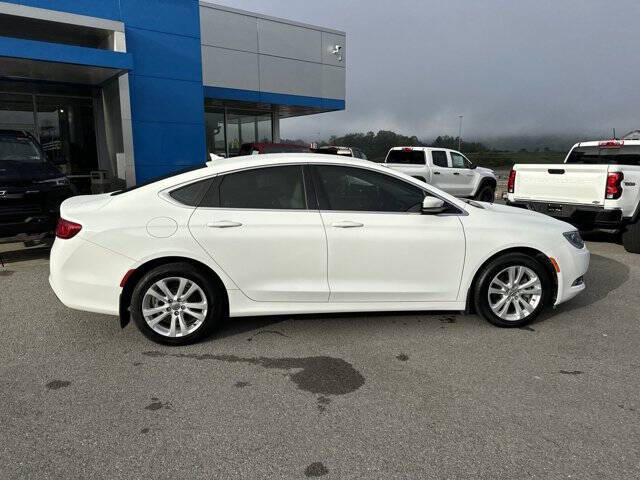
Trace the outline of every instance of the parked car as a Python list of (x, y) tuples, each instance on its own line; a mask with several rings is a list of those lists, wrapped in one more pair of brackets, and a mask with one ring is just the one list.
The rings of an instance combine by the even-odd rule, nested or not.
[(621, 232), (625, 250), (640, 254), (640, 224), (638, 220), (640, 213), (640, 140), (604, 140), (578, 143), (572, 147), (563, 164), (515, 164), (510, 174), (508, 183), (507, 200), (508, 205), (523, 207), (558, 218), (573, 224), (582, 230), (606, 229)]
[(265, 154), (280, 153), (308, 153), (312, 151), (310, 147), (296, 144), (280, 143), (265, 143), (255, 142), (253, 143), (246, 143), (242, 145), (237, 156)]
[(481, 201), (494, 202), (497, 183), (496, 175), (492, 170), (476, 166), (461, 153), (451, 149), (424, 147), (395, 147), (390, 149), (386, 157), (385, 162), (388, 166), (436, 187), (456, 197), (471, 198)]
[(59, 207), (62, 201), (73, 195), (74, 191), (69, 181), (53, 164), (48, 161), (45, 153), (34, 136), (27, 132), (11, 130), (0, 130), (0, 237), (5, 241), (12, 239), (23, 239), (30, 236), (53, 232), (59, 213)]
[(533, 320), (545, 306), (562, 304), (582, 291), (590, 255), (574, 227), (544, 215), (502, 205), (464, 201), (402, 173), (368, 161), (317, 154), (282, 154), (219, 160), (204, 167), (114, 194), (75, 197), (64, 201), (50, 260), (50, 283), (58, 298), (70, 308), (121, 316), (123, 326), (131, 316), (142, 333), (156, 342), (184, 345), (208, 334), (227, 317), (338, 312), (475, 309), (490, 322), (501, 327), (521, 326)]
[(342, 156), (351, 157), (367, 160), (367, 156), (360, 149), (351, 147), (337, 146), (323, 146), (315, 149), (314, 151), (317, 153)]

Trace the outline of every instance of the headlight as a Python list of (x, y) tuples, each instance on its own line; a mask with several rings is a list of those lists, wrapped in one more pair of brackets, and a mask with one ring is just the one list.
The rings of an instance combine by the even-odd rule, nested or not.
[(584, 248), (584, 242), (580, 235), (581, 234), (577, 231), (573, 231), (569, 232), (566, 232), (563, 234), (567, 241), (572, 244), (575, 248), (580, 249)]
[(42, 184), (48, 184), (56, 186), (65, 186), (70, 184), (69, 179), (66, 177), (61, 177), (57, 178), (43, 180), (35, 183)]

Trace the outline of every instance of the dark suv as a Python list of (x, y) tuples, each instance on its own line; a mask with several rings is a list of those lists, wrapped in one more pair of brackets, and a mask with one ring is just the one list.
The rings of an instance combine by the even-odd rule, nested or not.
[(54, 230), (61, 202), (75, 193), (67, 177), (49, 161), (37, 140), (28, 132), (9, 130), (0, 130), (0, 238), (5, 238), (46, 233)]

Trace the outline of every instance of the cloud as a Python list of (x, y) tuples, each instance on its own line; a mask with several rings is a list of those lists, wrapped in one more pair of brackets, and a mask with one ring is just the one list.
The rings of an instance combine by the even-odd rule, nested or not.
[(637, 59), (637, 19), (640, 14), (640, 3), (635, 0), (602, 1), (598, 0), (485, 0), (417, 1), (325, 0), (318, 2), (275, 0), (237, 0), (232, 3), (235, 7), (347, 31), (347, 111), (283, 120), (282, 136), (311, 138), (354, 131), (391, 129), (425, 138), (441, 134), (457, 135), (458, 115), (464, 115), (464, 136), (488, 138), (527, 134), (607, 134), (614, 127), (620, 132), (640, 127), (638, 115), (640, 63)]

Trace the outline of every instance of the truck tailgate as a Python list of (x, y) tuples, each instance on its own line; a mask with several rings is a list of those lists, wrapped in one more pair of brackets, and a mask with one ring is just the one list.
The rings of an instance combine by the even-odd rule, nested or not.
[(527, 165), (515, 165), (516, 174), (514, 193), (515, 200), (528, 200), (549, 202), (597, 205), (604, 205), (608, 165), (557, 164)]

